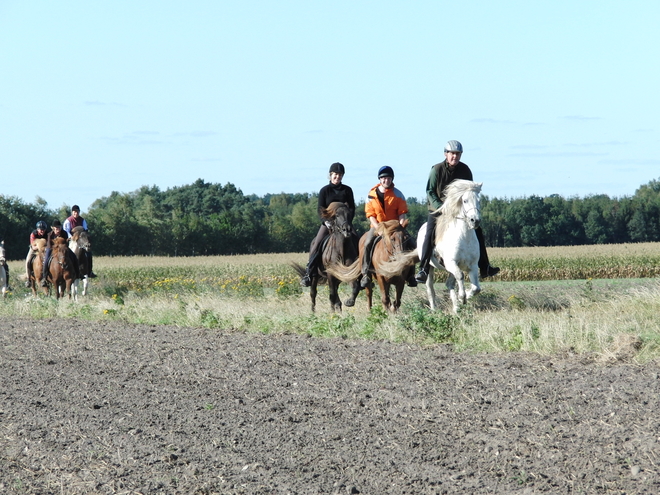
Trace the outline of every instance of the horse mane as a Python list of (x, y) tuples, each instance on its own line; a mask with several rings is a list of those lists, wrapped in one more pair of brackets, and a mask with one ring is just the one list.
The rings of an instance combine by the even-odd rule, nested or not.
[(45, 251), (46, 243), (46, 239), (42, 238), (40, 238), (34, 240), (31, 247), (32, 247), (33, 251), (38, 252), (44, 253)]
[(461, 179), (454, 179), (446, 188), (444, 192), (442, 206), (436, 211), (441, 213), (436, 223), (436, 244), (442, 239), (442, 235), (446, 230), (448, 224), (456, 219), (462, 213), (462, 196), (467, 192), (473, 192), (479, 195), (483, 183), (477, 183), (472, 181)]
[(337, 215), (338, 210), (343, 207), (344, 208), (347, 206), (341, 202), (333, 202), (326, 208), (322, 208), (321, 213), (321, 218), (324, 220), (330, 220), (334, 219)]
[(388, 249), (390, 249), (392, 243), (391, 236), (393, 232), (397, 230), (400, 224), (398, 220), (390, 220), (379, 223), (375, 231), (376, 235), (380, 235), (385, 242)]

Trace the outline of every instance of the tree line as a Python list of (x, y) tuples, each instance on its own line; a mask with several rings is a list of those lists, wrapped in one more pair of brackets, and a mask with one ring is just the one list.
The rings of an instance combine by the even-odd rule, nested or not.
[[(317, 195), (308, 193), (290, 194), (245, 195), (231, 183), (220, 185), (199, 179), (192, 184), (161, 190), (155, 186), (144, 186), (131, 193), (112, 192), (109, 196), (96, 200), (84, 214), (89, 226), (95, 254), (105, 256), (156, 255), (168, 256), (220, 255), (307, 251), (320, 223), (317, 211)], [(612, 198), (606, 195), (567, 198), (557, 195), (501, 199), (482, 196), (482, 224), (487, 244), (496, 247), (574, 245), (660, 241), (660, 181), (653, 180), (637, 189), (632, 197)], [(63, 220), (71, 214), (66, 205), (52, 211), (40, 197), (33, 203), (26, 203), (18, 198), (0, 195), (0, 238), (4, 239), (9, 259), (18, 259), (27, 252), (29, 235), (38, 220), (44, 220), (50, 225), (55, 218)], [(427, 211), (426, 202), (408, 198), (410, 224), (408, 228), (413, 234), (426, 221)], [(357, 208), (354, 226), (360, 234), (369, 228), (362, 202)]]

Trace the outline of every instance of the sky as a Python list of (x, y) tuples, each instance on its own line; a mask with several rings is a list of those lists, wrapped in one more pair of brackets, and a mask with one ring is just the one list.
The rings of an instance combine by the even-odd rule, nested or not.
[(660, 2), (647, 0), (427, 1), (322, 1), (100, 0), (90, 1), (0, 0), (0, 194), (31, 203), (42, 197), (52, 209), (77, 203), (84, 213), (97, 199), (154, 185), (163, 190), (197, 181), (234, 185), (245, 194), (314, 193), (327, 183), (329, 166), (338, 160), (347, 167), (344, 179), (360, 202), (377, 182), (377, 169), (386, 164), (395, 170), (395, 185), (407, 196), (423, 200), (430, 166), (443, 160), (443, 145), (452, 138), (463, 142), (463, 160), (491, 199), (557, 195), (568, 197), (606, 194), (612, 197), (632, 196), (638, 187), (660, 177)]

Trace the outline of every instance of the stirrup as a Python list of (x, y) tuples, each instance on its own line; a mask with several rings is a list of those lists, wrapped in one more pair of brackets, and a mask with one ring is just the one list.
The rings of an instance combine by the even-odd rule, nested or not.
[(311, 277), (307, 274), (303, 276), (300, 282), (301, 286), (306, 287), (310, 287), (311, 285)]
[(421, 269), (417, 274), (415, 278), (416, 282), (421, 283), (425, 283), (427, 280), (428, 276), (427, 272), (423, 269)]

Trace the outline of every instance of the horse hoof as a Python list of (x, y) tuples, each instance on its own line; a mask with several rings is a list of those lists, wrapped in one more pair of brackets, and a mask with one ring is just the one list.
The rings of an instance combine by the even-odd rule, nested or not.
[(355, 304), (355, 299), (349, 299), (344, 302), (345, 306), (349, 307), (353, 307)]

